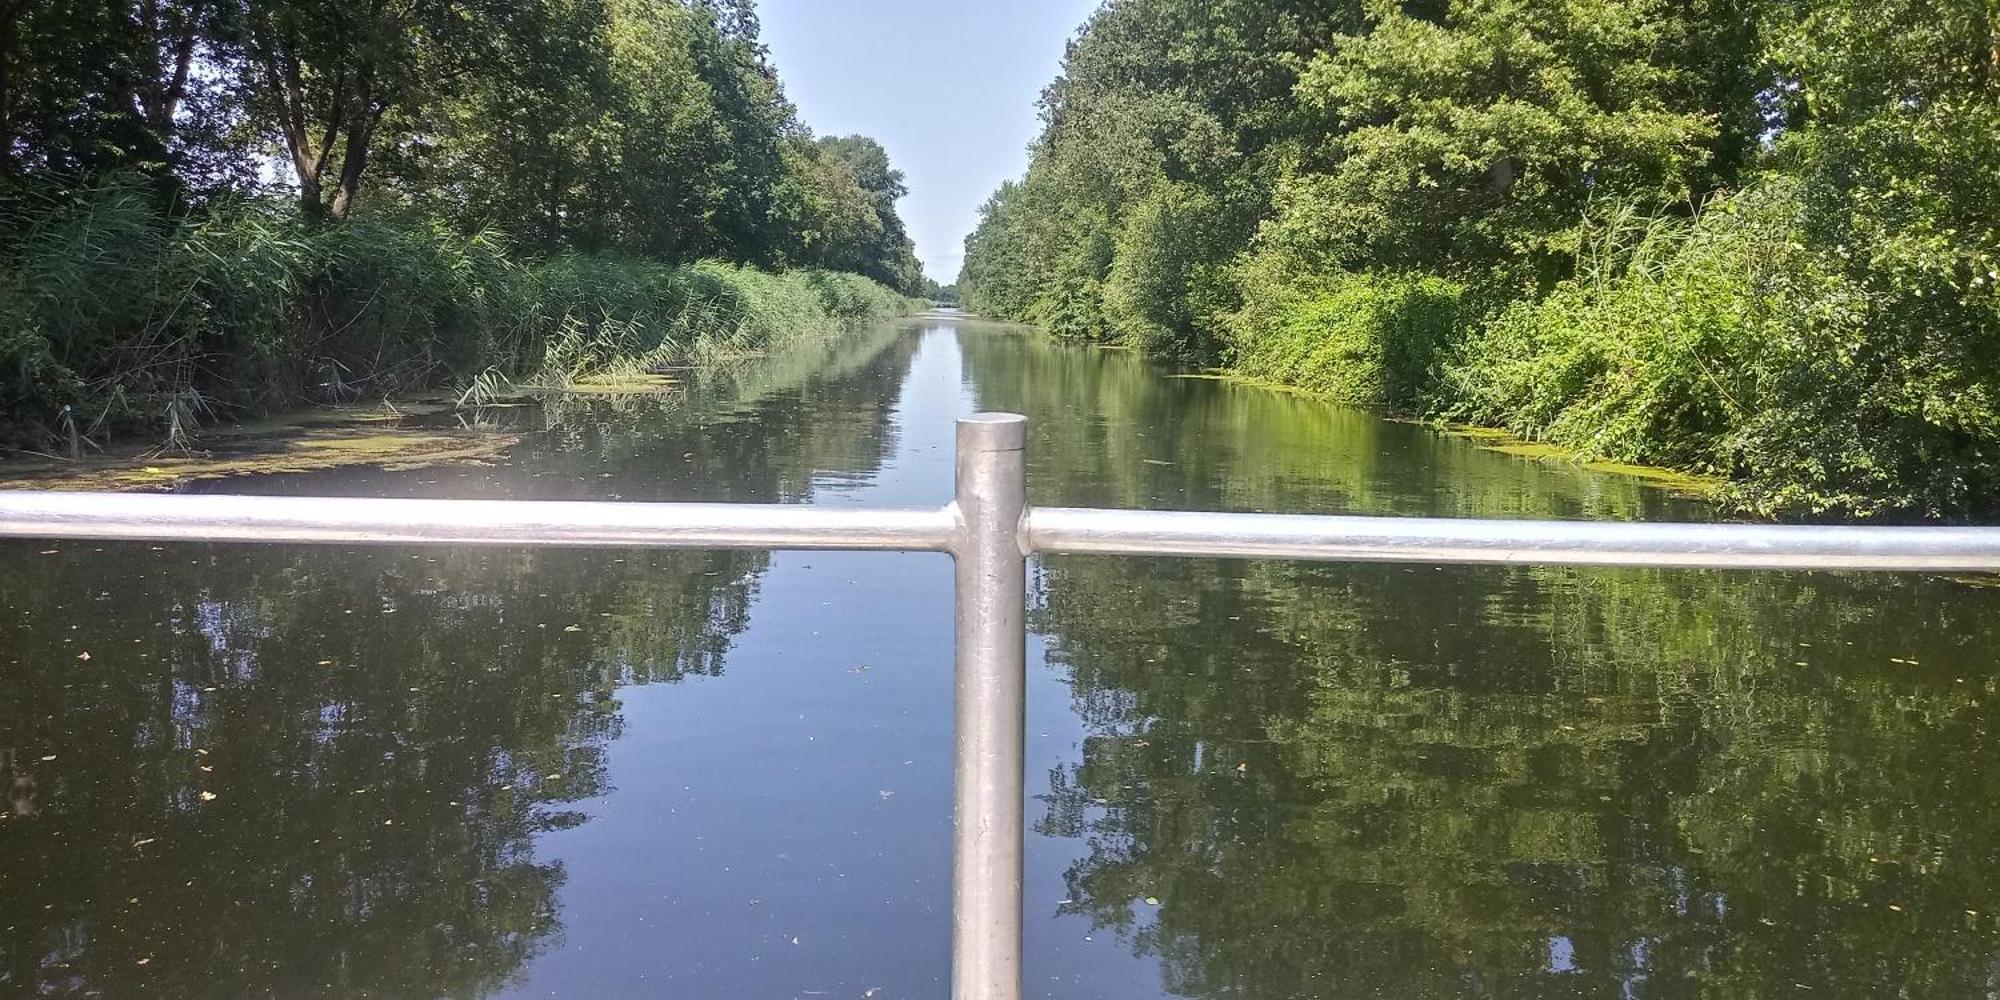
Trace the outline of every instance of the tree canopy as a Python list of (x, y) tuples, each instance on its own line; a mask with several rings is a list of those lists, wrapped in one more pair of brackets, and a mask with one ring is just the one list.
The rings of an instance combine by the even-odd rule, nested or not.
[(1202, 4), (1186, 0), (1109, 0), (1084, 27), (1043, 99), (1044, 127), (1025, 177), (1001, 186), (967, 242), (962, 282), (970, 309), (1041, 324), (1059, 336), (1106, 340), (1433, 417), (1495, 424), (1594, 456), (1674, 465), (1732, 478), (1738, 506), (1774, 515), (1968, 517), (2000, 513), (2000, 268), (2000, 18), (1987, 0), (1696, 0), (1457, 0)]
[(930, 289), (896, 209), (904, 181), (880, 145), (865, 137), (816, 137), (798, 118), (766, 53), (751, 0), (0, 0), (0, 447), (81, 454), (127, 432), (180, 434), (210, 417), (239, 417), (291, 406), (517, 377), (566, 380), (614, 366), (672, 365), (763, 350), (907, 311)]
[(867, 274), (908, 293), (921, 290), (921, 274), (895, 204), (906, 189), (879, 144), (860, 136), (815, 139), (790, 104), (760, 40), (754, 6), (744, 0), (93, 0), (61, 4), (0, 2), (0, 183), (17, 192), (63, 190), (110, 170), (137, 170), (156, 179), (168, 203), (190, 208), (267, 189), (288, 190), (308, 215), (339, 220), (366, 208), (414, 207), (464, 232), (497, 229), (531, 252), (619, 250), (677, 261), (715, 258), (770, 267), (825, 267)]

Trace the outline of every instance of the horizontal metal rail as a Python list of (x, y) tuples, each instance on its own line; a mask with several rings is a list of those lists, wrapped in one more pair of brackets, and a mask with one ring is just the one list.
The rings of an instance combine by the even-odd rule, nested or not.
[(0, 491), (0, 538), (593, 547), (899, 550), (949, 552), (956, 561), (956, 620), (953, 995), (958, 1000), (1018, 1000), (1021, 994), (1021, 898), (1024, 830), (1025, 558), (1035, 552), (1386, 562), (1896, 571), (2000, 571), (2000, 529), (1837, 527), (1414, 518), (1034, 508), (1024, 502), (1026, 419), (1011, 414), (981, 414), (959, 422), (955, 499), (943, 508), (920, 510), (837, 509), (784, 505), (319, 498)]
[(1030, 508), (1025, 519), (1026, 548), (1035, 552), (1423, 563), (1667, 567), (1679, 568), (1898, 571), (1980, 571), (2000, 568), (2000, 529), (1937, 527), (1859, 527), (1330, 516), (1048, 508)]
[[(1373, 562), (1926, 572), (2000, 571), (2000, 528), (1811, 526), (1255, 514), (1039, 507), (1024, 509), (1019, 544), (1023, 552)], [(845, 509), (786, 504), (513, 501), (0, 491), (0, 537), (327, 544), (404, 544), (808, 550), (952, 551), (961, 531), (956, 505), (926, 509)]]
[(385, 544), (421, 543), (553, 547), (914, 550), (946, 551), (959, 531), (951, 509), (905, 510), (836, 509), (795, 505), (557, 501), (319, 498), (222, 495), (167, 495), (0, 491), (0, 536), (111, 540)]

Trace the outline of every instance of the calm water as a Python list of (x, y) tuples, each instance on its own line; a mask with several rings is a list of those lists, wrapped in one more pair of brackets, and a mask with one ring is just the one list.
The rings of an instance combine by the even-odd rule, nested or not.
[[(948, 983), (951, 567), (941, 555), (590, 553), (45, 544), (0, 546), (0, 874), (0, 995), (936, 997)], [(1797, 574), (1344, 566), (1059, 557), (1037, 564), (1030, 670), (1028, 987), (1049, 997), (1994, 995), (2000, 984), (2000, 760), (1993, 741), (2000, 592), (1937, 579)], [(981, 408), (1031, 415), (1030, 483), (1037, 503), (1369, 513), (1675, 519), (1705, 512), (1635, 481), (1501, 456), (1416, 428), (1265, 391), (1170, 376), (1122, 354), (1056, 347), (1002, 329), (941, 318), (769, 363), (678, 397), (496, 412), (530, 432), (505, 467), (330, 474), (232, 482), (235, 492), (934, 505), (949, 494), (951, 418)]]

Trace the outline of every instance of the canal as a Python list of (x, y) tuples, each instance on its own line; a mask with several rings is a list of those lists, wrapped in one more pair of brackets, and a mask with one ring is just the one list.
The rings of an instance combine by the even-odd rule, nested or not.
[[(949, 983), (952, 569), (936, 554), (619, 552), (4, 543), (0, 560), (0, 996), (381, 996), (936, 997)], [(1031, 997), (1992, 995), (2000, 974), (2000, 756), (1993, 753), (2000, 588), (1917, 576), (1271, 563), (1048, 557), (1031, 566), (1026, 983)], [(1030, 498), (1041, 504), (1376, 514), (1674, 520), (1710, 517), (1704, 506), (1639, 479), (1496, 453), (1467, 440), (1268, 390), (1179, 375), (1118, 352), (1058, 346), (1011, 328), (934, 316), (699, 380), (684, 394), (558, 400), (481, 415), (524, 433), (499, 464), (239, 478), (209, 491), (379, 496), (795, 502), (842, 506), (938, 505), (950, 495), (952, 418), (984, 408), (1030, 415)]]

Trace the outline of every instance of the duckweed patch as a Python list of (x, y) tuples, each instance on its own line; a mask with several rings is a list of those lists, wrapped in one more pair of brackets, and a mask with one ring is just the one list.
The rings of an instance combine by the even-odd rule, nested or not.
[(15, 488), (67, 490), (169, 491), (189, 483), (240, 476), (312, 472), (345, 467), (372, 467), (396, 471), (455, 464), (484, 464), (498, 459), (520, 439), (513, 433), (396, 426), (397, 417), (364, 416), (341, 425), (329, 425), (330, 414), (308, 411), (291, 425), (278, 420), (262, 421), (213, 440), (214, 448), (184, 455), (164, 455), (139, 452), (105, 455), (78, 462), (0, 463), (0, 478)]
[(1520, 439), (1503, 430), (1479, 426), (1422, 422), (1447, 435), (1471, 440), (1483, 449), (1537, 461), (1562, 462), (1593, 471), (1638, 478), (1677, 492), (1703, 498), (1712, 498), (1728, 484), (1724, 479), (1665, 468), (1613, 461), (1582, 459), (1576, 451), (1553, 444)]
[(623, 395), (656, 394), (678, 391), (684, 387), (682, 381), (671, 376), (654, 373), (633, 373), (595, 377), (571, 383), (559, 391), (585, 395)]

